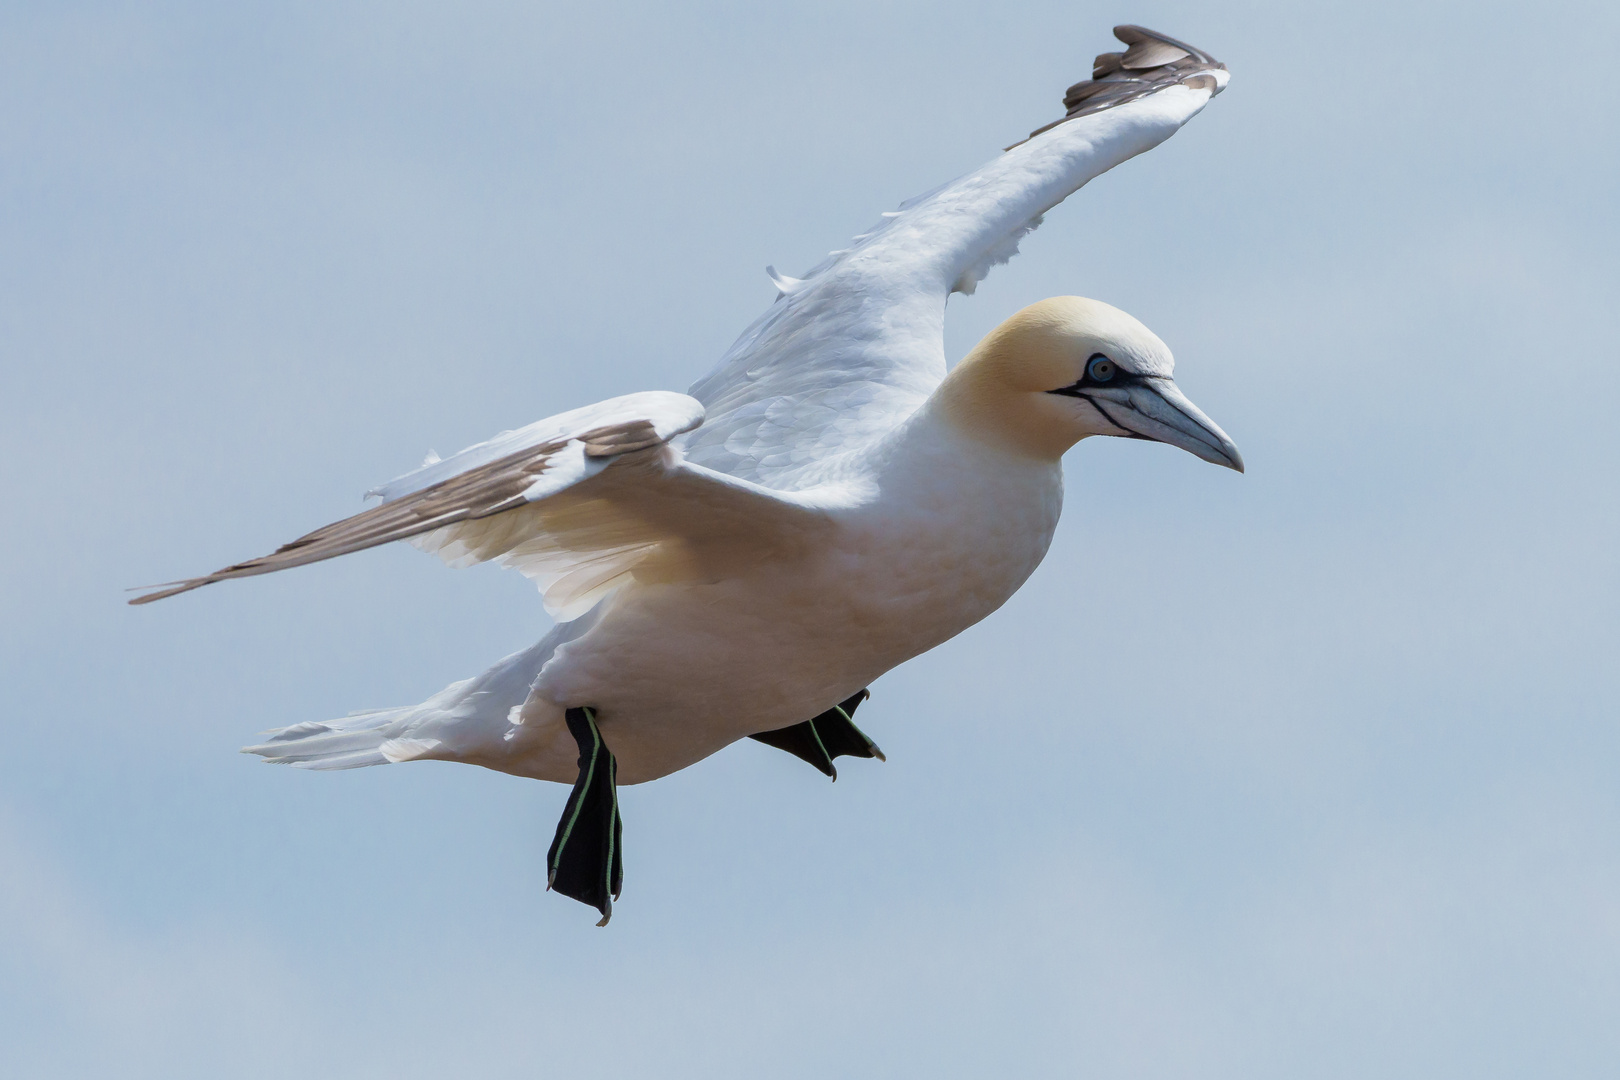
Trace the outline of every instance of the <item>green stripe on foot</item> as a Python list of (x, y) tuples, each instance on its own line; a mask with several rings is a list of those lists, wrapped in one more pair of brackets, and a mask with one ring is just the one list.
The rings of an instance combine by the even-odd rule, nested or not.
[(548, 888), (596, 908), (603, 915), (599, 926), (605, 926), (611, 917), (612, 902), (622, 890), (622, 823), (616, 791), (616, 759), (603, 741), (591, 708), (570, 708), (564, 713), (567, 725), (579, 748), (579, 774), (567, 801), (547, 857)]

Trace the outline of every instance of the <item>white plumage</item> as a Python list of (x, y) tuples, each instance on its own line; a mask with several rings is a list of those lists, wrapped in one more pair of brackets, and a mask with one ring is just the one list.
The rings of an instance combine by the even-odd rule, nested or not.
[(688, 394), (638, 393), (557, 415), (430, 463), (375, 490), (381, 505), (301, 539), (273, 554), (140, 598), (143, 602), (218, 580), (276, 570), (404, 538), (458, 566), (494, 559), (536, 581), (558, 625), (541, 642), (417, 705), (284, 728), (250, 752), (304, 768), (337, 769), (423, 758), (460, 761), (571, 784), (583, 753), (563, 714), (588, 707), (624, 783), (650, 780), (684, 767), (745, 736), (785, 728), (829, 711), (886, 671), (978, 622), (1012, 595), (1044, 557), (1062, 506), (1061, 453), (1088, 434), (1128, 435), (1171, 442), (1215, 462), (1242, 469), (1232, 443), (1174, 388), (1169, 350), (1133, 318), (1097, 302), (1064, 297), (1032, 306), (997, 329), (947, 377), (943, 340), (944, 303), (951, 291), (970, 292), (1054, 206), (1092, 178), (1168, 138), (1226, 85), (1226, 70), (1205, 53), (1136, 27), (1115, 31), (1132, 49), (1098, 58), (1097, 79), (1070, 89), (1070, 115), (971, 173), (903, 205), (800, 279), (771, 273), (781, 295)]

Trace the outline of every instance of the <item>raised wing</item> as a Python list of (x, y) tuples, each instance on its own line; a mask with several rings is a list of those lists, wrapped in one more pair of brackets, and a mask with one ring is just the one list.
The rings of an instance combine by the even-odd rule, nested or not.
[(671, 580), (733, 572), (754, 560), (773, 557), (813, 542), (827, 525), (827, 517), (811, 503), (690, 464), (667, 445), (671, 438), (702, 423), (702, 406), (685, 395), (657, 392), (626, 396), (544, 420), (427, 465), (372, 492), (385, 500), (379, 505), (303, 536), (269, 555), (156, 589), (129, 602), (139, 605), (223, 580), (264, 574), (406, 539), (458, 566), (495, 558), (539, 581), (549, 611), (560, 618), (574, 618), (632, 575)]
[(1072, 86), (1064, 98), (1068, 114), (977, 170), (905, 204), (798, 280), (771, 273), (780, 294), (775, 304), (741, 335), (712, 372), (689, 390), (709, 413), (704, 426), (679, 440), (691, 461), (782, 489), (801, 489), (822, 480), (828, 460), (882, 437), (924, 400), (945, 375), (943, 328), (945, 302), (951, 292), (971, 293), (991, 268), (1012, 258), (1022, 237), (1039, 225), (1043, 214), (1092, 178), (1167, 139), (1226, 85), (1226, 68), (1203, 51), (1137, 26), (1119, 26), (1114, 34), (1130, 48), (1096, 58), (1093, 80)]

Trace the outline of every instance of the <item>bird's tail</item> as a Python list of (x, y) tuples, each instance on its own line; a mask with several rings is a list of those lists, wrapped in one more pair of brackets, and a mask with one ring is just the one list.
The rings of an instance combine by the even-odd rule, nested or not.
[(532, 647), (508, 656), (477, 677), (452, 684), (419, 705), (366, 711), (328, 722), (305, 722), (265, 733), (266, 741), (242, 750), (274, 763), (314, 770), (341, 770), (417, 759), (470, 760), (504, 752), (512, 709), (523, 704), (537, 675), (559, 645), (589, 630), (597, 616), (594, 612), (581, 619), (559, 625)]
[(306, 722), (264, 733), (269, 737), (264, 743), (243, 748), (243, 752), (259, 755), (268, 762), (315, 770), (341, 770), (390, 763), (425, 756), (438, 745), (438, 740), (404, 737), (402, 731), (410, 726), (407, 717), (419, 708), (412, 706), (357, 713), (341, 719), (327, 722)]

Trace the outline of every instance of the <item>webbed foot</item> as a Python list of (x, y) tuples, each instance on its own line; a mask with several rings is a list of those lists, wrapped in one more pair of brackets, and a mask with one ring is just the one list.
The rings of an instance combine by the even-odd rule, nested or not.
[(597, 926), (605, 926), (611, 917), (612, 902), (622, 890), (622, 824), (616, 792), (616, 762), (596, 726), (593, 708), (569, 708), (564, 715), (568, 728), (579, 747), (579, 775), (567, 801), (547, 857), (548, 888), (596, 908), (603, 916)]
[(854, 725), (852, 717), (855, 710), (870, 694), (864, 689), (843, 702), (810, 720), (783, 728), (756, 734), (749, 737), (799, 757), (836, 781), (838, 774), (832, 760), (840, 755), (887, 760), (875, 743)]

